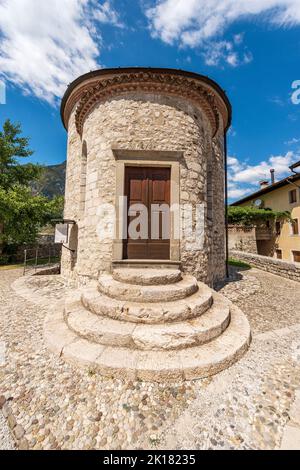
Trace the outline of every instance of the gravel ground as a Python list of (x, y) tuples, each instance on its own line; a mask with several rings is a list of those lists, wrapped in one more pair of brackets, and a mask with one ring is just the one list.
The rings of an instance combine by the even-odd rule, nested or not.
[(163, 431), (161, 438), (161, 448), (192, 449), (257, 449), (269, 450), (279, 448), (283, 431), (289, 420), (289, 411), (294, 400), (295, 394), (300, 387), (300, 362), (293, 357), (295, 344), (300, 345), (299, 335), (300, 329), (297, 325), (297, 330), (289, 332), (277, 330), (277, 334), (258, 336), (253, 341), (252, 348), (242, 361), (212, 379), (210, 384), (204, 389), (198, 391), (196, 399), (172, 425)]
[(91, 372), (77, 369), (53, 357), (46, 349), (43, 342), (43, 321), (50, 306), (62, 300), (67, 289), (60, 276), (48, 276), (25, 278), (31, 294), (25, 299), (16, 294), (11, 286), (22, 273), (19, 271), (2, 271), (0, 277), (0, 332), (6, 346), (6, 362), (4, 367), (0, 367), (0, 395), (5, 395), (18, 424), (20, 433), (24, 432), (29, 449), (82, 449), (193, 448), (273, 449), (279, 447), (284, 429), (289, 420), (289, 411), (297, 391), (300, 387), (300, 327), (300, 284), (254, 269), (242, 271), (232, 269), (230, 283), (219, 287), (221, 292), (242, 308), (251, 323), (254, 339), (249, 353), (236, 365), (213, 378), (180, 384), (163, 384), (132, 382), (103, 378)]
[(11, 436), (10, 431), (6, 422), (2, 414), (0, 412), (0, 450), (13, 450), (14, 448), (14, 443)]

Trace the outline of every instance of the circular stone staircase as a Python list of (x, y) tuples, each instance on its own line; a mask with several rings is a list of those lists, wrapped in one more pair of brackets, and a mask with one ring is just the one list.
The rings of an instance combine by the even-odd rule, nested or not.
[(158, 381), (169, 381), (188, 380), (205, 377), (215, 374), (228, 367), (239, 359), (248, 349), (251, 337), (249, 324), (243, 313), (226, 299), (190, 275), (184, 275), (177, 269), (150, 269), (120, 268), (113, 271), (111, 275), (105, 274), (100, 276), (98, 284), (73, 293), (66, 299), (64, 312), (54, 312), (46, 318), (44, 327), (45, 339), (48, 346), (52, 351), (73, 364), (88, 367), (92, 370), (106, 376), (114, 376), (133, 380)]

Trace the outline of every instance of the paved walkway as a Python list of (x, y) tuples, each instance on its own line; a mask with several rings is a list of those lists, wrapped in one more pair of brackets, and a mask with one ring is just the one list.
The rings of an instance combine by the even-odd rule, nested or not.
[(2, 271), (0, 275), (0, 321), (1, 335), (6, 347), (6, 365), (0, 368), (0, 394), (10, 400), (4, 412), (10, 411), (15, 419), (10, 419), (11, 429), (18, 430), (23, 448), (38, 449), (77, 449), (194, 448), (268, 449), (297, 446), (299, 423), (300, 357), (300, 284), (252, 268), (248, 271), (233, 272), (231, 281), (220, 290), (242, 308), (251, 322), (254, 339), (249, 353), (237, 364), (213, 378), (179, 384), (161, 384), (137, 382), (127, 382), (99, 377), (92, 371), (82, 371), (56, 359), (45, 349), (42, 332), (44, 318), (51, 305), (62, 301), (67, 288), (59, 276), (44, 276), (26, 279), (25, 290), (21, 296), (10, 287), (20, 277), (21, 271)]

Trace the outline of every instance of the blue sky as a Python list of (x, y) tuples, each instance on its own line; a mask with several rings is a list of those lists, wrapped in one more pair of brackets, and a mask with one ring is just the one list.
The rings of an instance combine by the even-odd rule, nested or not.
[(31, 146), (35, 152), (32, 161), (47, 164), (61, 163), (66, 158), (66, 133), (60, 121), (59, 103), (67, 84), (81, 74), (102, 67), (137, 66), (171, 67), (189, 70), (210, 76), (225, 89), (233, 105), (233, 125), (229, 135), (229, 188), (231, 201), (257, 189), (259, 180), (269, 176), (269, 168), (275, 167), (277, 180), (289, 173), (288, 165), (300, 159), (300, 72), (300, 0), (108, 0), (0, 0), (0, 80), (6, 84), (6, 104), (0, 104), (0, 126), (6, 118), (21, 122), (25, 135), (31, 136)]

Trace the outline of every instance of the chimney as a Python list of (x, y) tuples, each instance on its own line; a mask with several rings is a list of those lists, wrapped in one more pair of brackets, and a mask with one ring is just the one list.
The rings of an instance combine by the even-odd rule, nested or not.
[(271, 184), (273, 185), (275, 182), (275, 171), (274, 169), (270, 169), (271, 179)]
[(260, 189), (264, 189), (269, 186), (269, 184), (268, 180), (262, 180), (258, 183), (260, 184)]

